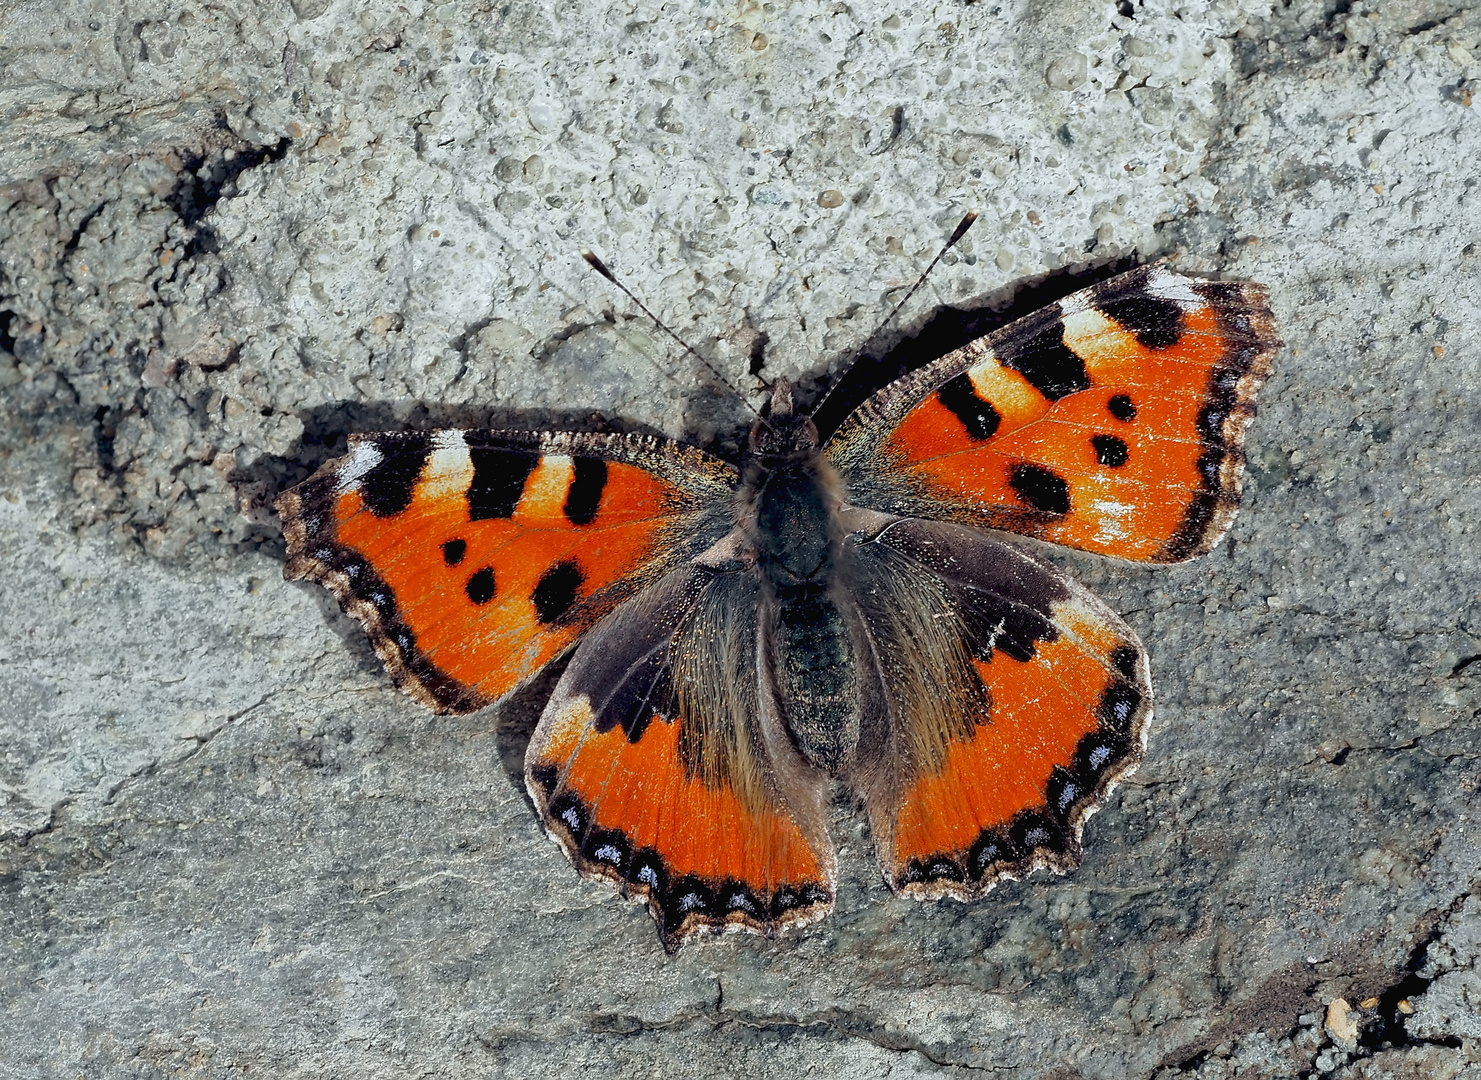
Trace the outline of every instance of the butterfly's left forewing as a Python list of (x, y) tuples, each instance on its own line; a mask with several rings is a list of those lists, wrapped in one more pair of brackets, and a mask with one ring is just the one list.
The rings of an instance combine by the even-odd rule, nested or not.
[(446, 430), (351, 436), (349, 453), (278, 499), (289, 555), (284, 576), (320, 581), (363, 623), (396, 682), (424, 704), (441, 712), (468, 712), (503, 697), (527, 680), (626, 598), (725, 533), (735, 470), (706, 455), (652, 437)]

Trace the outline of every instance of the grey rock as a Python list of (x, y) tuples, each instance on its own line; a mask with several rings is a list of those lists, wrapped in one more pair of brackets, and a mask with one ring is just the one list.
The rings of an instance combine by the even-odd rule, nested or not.
[[(1475, 829), (1481, 672), (1477, 185), (1481, 15), (1467, 5), (1205, 0), (1072, 5), (1023, 0), (907, 10), (880, 4), (609, 5), (118, 3), (67, 2), (0, 9), (0, 748), (0, 1076), (684, 1075), (924, 1075), (982, 1069), (1013, 1077), (1476, 1076), (1479, 841)], [(318, 589), (284, 583), (272, 497), (335, 453), (348, 431), (457, 424), (629, 426), (734, 449), (747, 409), (583, 265), (587, 245), (756, 404), (779, 374), (811, 391), (848, 362), (968, 208), (983, 218), (872, 352), (908, 342), (940, 308), (1009, 308), (1026, 285), (1067, 291), (1094, 267), (1176, 254), (1180, 268), (1268, 282), (1286, 342), (1251, 432), (1247, 506), (1216, 553), (1186, 566), (1148, 570), (1059, 551), (1054, 557), (1122, 611), (1150, 647), (1159, 703), (1146, 764), (1088, 828), (1086, 863), (1072, 875), (1010, 883), (974, 905), (896, 900), (881, 883), (853, 808), (834, 808), (844, 881), (832, 919), (776, 941), (730, 936), (663, 956), (646, 914), (576, 876), (539, 829), (517, 774), (547, 679), (497, 711), (436, 719), (394, 691), (360, 631)], [(1357, 1045), (1334, 1045), (1322, 1017), (1338, 996), (1358, 1011)], [(1075, 79), (1045, 80), (1070, 55)]]

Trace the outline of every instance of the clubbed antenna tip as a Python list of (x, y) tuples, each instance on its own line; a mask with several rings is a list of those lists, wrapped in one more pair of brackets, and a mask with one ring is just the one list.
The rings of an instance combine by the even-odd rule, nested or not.
[(596, 271), (614, 284), (619, 284), (615, 277), (602, 260), (589, 249), (581, 249), (580, 253), (582, 258)]
[(661, 320), (630, 290), (620, 281), (597, 255), (588, 249), (580, 249), (580, 255), (591, 267), (632, 300), (650, 320), (704, 366), (720, 383), (728, 388), (762, 423), (766, 422), (761, 415), (713, 364), (681, 338)]

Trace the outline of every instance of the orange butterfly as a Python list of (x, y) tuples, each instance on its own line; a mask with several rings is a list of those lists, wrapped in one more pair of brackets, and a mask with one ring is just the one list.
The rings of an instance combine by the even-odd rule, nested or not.
[(1226, 531), (1239, 503), (1244, 433), (1278, 342), (1262, 285), (1196, 280), (1154, 264), (1085, 290), (969, 344), (885, 388), (853, 413), (825, 444), (780, 379), (740, 467), (658, 437), (456, 430), (351, 436), (349, 453), (278, 499), (290, 553), (285, 576), (322, 581), (366, 628), (398, 685), (437, 712), (469, 712), (504, 698), (564, 651), (575, 648), (527, 750), (526, 783), (546, 827), (578, 869), (646, 902), (669, 950), (704, 928), (742, 928), (767, 934), (822, 918), (833, 905), (837, 869), (823, 814), (836, 777), (864, 801), (886, 881), (904, 896), (977, 898), (1001, 879), (1078, 864), (1083, 823), (1141, 757), (1152, 708), (1147, 656), (1134, 633), (1102, 603), (1038, 555), (984, 528), (1145, 563), (1175, 563), (1208, 551)]

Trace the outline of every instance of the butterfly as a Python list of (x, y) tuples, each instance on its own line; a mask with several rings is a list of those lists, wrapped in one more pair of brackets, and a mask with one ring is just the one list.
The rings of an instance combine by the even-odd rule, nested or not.
[(824, 441), (780, 379), (738, 465), (654, 435), (453, 430), (351, 435), (347, 453), (277, 499), (289, 552), (284, 576), (322, 582), (364, 627), (397, 684), (434, 711), (463, 714), (503, 700), (561, 655), (572, 652), (527, 747), (525, 782), (541, 821), (578, 870), (646, 903), (667, 950), (705, 930), (742, 929), (768, 934), (821, 919), (833, 905), (838, 871), (824, 816), (838, 781), (865, 807), (882, 874), (899, 895), (975, 899), (1003, 879), (1079, 865), (1083, 824), (1142, 757), (1153, 703), (1146, 649), (1118, 615), (1015, 535), (1140, 563), (1176, 563), (1209, 551), (1228, 529), (1240, 501), (1244, 435), (1278, 341), (1263, 285), (1195, 279), (1155, 263), (1095, 285), (965, 345), (876, 392)]

